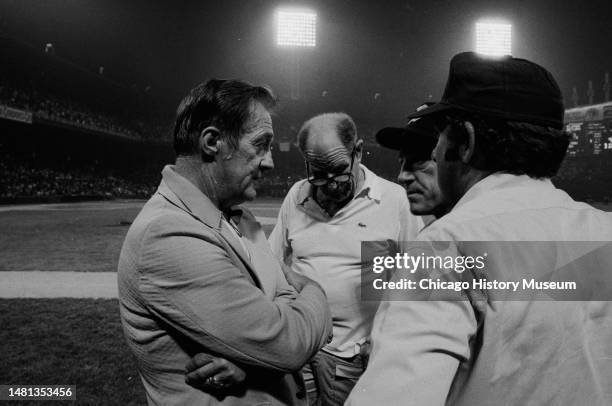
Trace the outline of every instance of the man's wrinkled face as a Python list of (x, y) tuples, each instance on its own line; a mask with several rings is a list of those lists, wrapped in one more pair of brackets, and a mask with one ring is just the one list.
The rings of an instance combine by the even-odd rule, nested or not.
[(416, 215), (437, 215), (442, 209), (443, 201), (437, 178), (437, 168), (435, 162), (424, 154), (417, 154), (408, 147), (400, 150), (400, 172), (398, 176), (398, 183), (405, 188), (410, 205), (411, 212)]
[(274, 168), (271, 151), (271, 146), (273, 138), (273, 133), (271, 116), (264, 106), (259, 103), (254, 103), (250, 117), (244, 127), (236, 149), (223, 159), (224, 175), (222, 180), (230, 200), (236, 204), (256, 198), (255, 182), (262, 177), (263, 172)]
[(309, 171), (309, 175), (310, 179), (327, 179), (345, 174), (351, 174), (346, 181), (340, 181), (330, 180), (323, 185), (317, 187), (324, 196), (330, 200), (340, 203), (352, 198), (355, 192), (355, 188), (361, 155), (358, 150), (348, 150), (342, 143), (337, 134), (331, 134), (327, 136), (318, 136), (313, 133), (308, 141), (304, 153), (305, 158)]

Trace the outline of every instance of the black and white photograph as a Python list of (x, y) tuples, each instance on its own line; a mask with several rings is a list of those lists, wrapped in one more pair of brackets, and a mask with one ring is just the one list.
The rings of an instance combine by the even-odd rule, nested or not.
[(499, 0), (219, 0), (0, 0), (0, 403), (10, 405), (88, 405), (435, 406), (612, 405), (612, 5), (609, 1)]

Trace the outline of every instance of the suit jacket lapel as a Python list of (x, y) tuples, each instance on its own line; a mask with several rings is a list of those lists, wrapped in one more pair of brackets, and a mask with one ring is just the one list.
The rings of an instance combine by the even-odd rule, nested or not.
[(250, 260), (241, 243), (237, 239), (233, 232), (229, 229), (230, 225), (223, 221), (221, 223), (220, 231), (219, 229), (221, 235), (224, 239), (231, 247), (244, 264), (246, 273), (255, 285), (262, 289), (261, 283), (256, 273), (253, 268), (253, 265)]
[(247, 254), (241, 244), (229, 229), (230, 226), (224, 221), (222, 212), (213, 204), (211, 200), (198, 189), (190, 182), (175, 172), (172, 165), (167, 165), (162, 172), (163, 178), (157, 192), (164, 196), (169, 202), (186, 211), (203, 223), (217, 231), (223, 239), (232, 249), (241, 261), (243, 266), (239, 267), (244, 274), (257, 286), (261, 289), (261, 284), (255, 272)]

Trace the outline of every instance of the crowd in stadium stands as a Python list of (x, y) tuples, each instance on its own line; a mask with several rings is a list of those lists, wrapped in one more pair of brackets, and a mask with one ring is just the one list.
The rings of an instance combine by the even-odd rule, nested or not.
[(61, 99), (51, 95), (44, 95), (35, 90), (28, 92), (20, 89), (12, 88), (5, 83), (0, 86), (0, 102), (6, 105), (32, 112), (37, 117), (48, 120), (98, 131), (119, 135), (135, 137), (139, 137), (139, 134), (115, 118), (98, 112), (94, 112), (86, 106), (69, 100)]
[(42, 119), (96, 131), (115, 135), (159, 141), (166, 141), (170, 139), (169, 125), (157, 123), (152, 123), (148, 120), (130, 121), (122, 120), (112, 115), (96, 111), (84, 104), (47, 94), (43, 94), (36, 90), (28, 91), (12, 87), (6, 82), (0, 82), (0, 104), (32, 112), (36, 118)]
[[(0, 197), (5, 199), (27, 197), (35, 197), (39, 198), (68, 196), (73, 197), (124, 198), (147, 198), (155, 192), (158, 183), (136, 182), (119, 177), (84, 171), (74, 172), (64, 172), (48, 168), (35, 168), (22, 165), (13, 165), (9, 168), (5, 163), (0, 163), (0, 176), (3, 180), (0, 189)], [(258, 180), (258, 196), (280, 198), (284, 197), (297, 178), (276, 176), (272, 176)]]
[[(0, 199), (31, 197), (36, 198), (61, 197), (97, 197), (102, 199), (113, 198), (147, 198), (154, 193), (159, 181), (159, 174), (154, 171), (147, 176), (134, 174), (128, 177), (92, 167), (76, 169), (61, 169), (46, 167), (37, 167), (25, 161), (5, 158), (0, 161)], [(612, 192), (606, 185), (612, 184), (612, 175), (596, 168), (571, 164), (565, 166), (553, 180), (556, 185), (568, 191), (574, 198), (586, 201), (612, 203)], [(304, 174), (300, 171), (291, 172), (280, 167), (276, 174), (270, 174), (257, 181), (258, 197), (283, 198), (295, 182), (303, 178)]]
[[(137, 178), (132, 176), (128, 179), (107, 171), (68, 168), (58, 169), (34, 167), (27, 160), (21, 162), (2, 159), (0, 163), (0, 198), (70, 196), (97, 196), (101, 198), (146, 198), (154, 192), (158, 179)], [(91, 130), (145, 140), (171, 141), (171, 123), (157, 123), (142, 119), (122, 120), (117, 116), (96, 111), (87, 105), (67, 98), (44, 93), (35, 89), (25, 90), (28, 86), (17, 88), (7, 81), (0, 78), (0, 104), (29, 111), (37, 118)], [(612, 203), (612, 192), (609, 186), (612, 182), (612, 166), (609, 159), (589, 160), (568, 158), (554, 181), (556, 185), (566, 190), (576, 199)], [(278, 120), (275, 125), (276, 135), (275, 158), (276, 172), (259, 180), (258, 196), (281, 198), (286, 195), (292, 184), (304, 176), (301, 164), (294, 164), (302, 159), (295, 147), (296, 132), (300, 125), (296, 118), (291, 120)], [(394, 181), (396, 176), (396, 161), (385, 154), (374, 142), (375, 127), (369, 121), (363, 121), (358, 135), (366, 141), (366, 165), (387, 179)]]
[(147, 198), (155, 191), (156, 185), (152, 182), (148, 184), (109, 175), (104, 175), (96, 171), (79, 170), (67, 172), (50, 168), (38, 168), (14, 161), (10, 162), (3, 160), (0, 164), (0, 199), (22, 198), (79, 197), (98, 198), (102, 199), (111, 198)]
[[(172, 123), (167, 120), (160, 120), (160, 122), (135, 118), (131, 120), (122, 120), (113, 115), (96, 111), (85, 104), (59, 97), (55, 95), (44, 94), (36, 90), (30, 91), (13, 87), (6, 81), (0, 81), (0, 104), (32, 112), (36, 118), (42, 119), (105, 133), (152, 141), (170, 141), (172, 137)], [(276, 136), (277, 142), (295, 142), (298, 123), (286, 126), (279, 126)], [(364, 140), (374, 142), (373, 131), (362, 131)]]
[[(0, 104), (32, 112), (35, 118), (42, 119), (105, 133), (152, 141), (170, 142), (172, 138), (172, 119), (144, 119), (136, 117), (120, 119), (117, 114), (99, 111), (85, 103), (79, 102), (64, 96), (46, 93), (39, 90), (34, 86), (25, 86), (17, 87), (8, 80), (0, 78)], [(277, 142), (286, 143), (295, 143), (297, 132), (301, 125), (301, 121), (297, 118), (288, 120), (278, 116), (275, 126), (276, 131), (275, 138)], [(374, 135), (376, 130), (372, 123), (363, 120), (360, 127), (359, 136), (367, 143), (375, 143)]]
[(35, 102), (33, 110), (35, 116), (45, 119), (89, 129), (119, 135), (138, 137), (138, 133), (118, 123), (111, 118), (98, 113), (87, 111), (84, 106), (78, 106), (66, 101), (49, 98)]
[[(94, 167), (62, 169), (49, 167), (40, 167), (33, 164), (26, 159), (14, 159), (5, 156), (0, 161), (0, 199), (8, 200), (18, 198), (84, 197), (105, 199), (120, 198), (148, 198), (154, 193), (159, 182), (159, 173), (151, 173), (147, 176), (142, 174), (133, 174), (129, 176), (117, 174), (112, 174), (106, 170)], [(264, 177), (258, 181), (258, 196), (280, 198), (286, 195), (290, 187), (301, 177), (297, 174), (291, 175), (286, 174), (282, 175), (277, 174)]]

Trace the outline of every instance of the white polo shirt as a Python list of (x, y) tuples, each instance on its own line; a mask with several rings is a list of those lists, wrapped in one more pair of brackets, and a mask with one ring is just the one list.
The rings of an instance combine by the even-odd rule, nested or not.
[[(291, 265), (292, 269), (317, 281), (326, 292), (333, 319), (333, 341), (323, 349), (334, 355), (348, 358), (360, 353), (362, 345), (369, 340), (373, 318), (379, 303), (361, 301), (360, 292), (361, 276), (361, 241), (413, 241), (423, 225), (421, 218), (411, 214), (405, 190), (400, 186), (376, 176), (364, 166), (360, 165), (365, 174), (365, 179), (362, 187), (348, 204), (331, 217), (312, 199), (312, 186), (305, 180), (299, 181), (291, 188), (282, 205), (277, 222), (269, 238), (273, 253), (282, 261)], [(393, 244), (388, 244), (390, 251)]]

